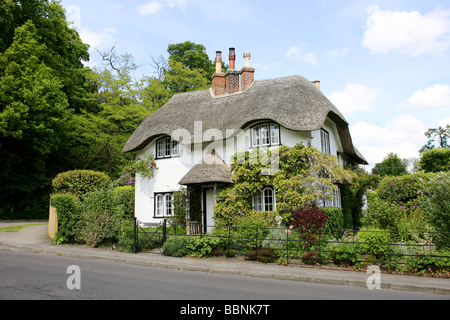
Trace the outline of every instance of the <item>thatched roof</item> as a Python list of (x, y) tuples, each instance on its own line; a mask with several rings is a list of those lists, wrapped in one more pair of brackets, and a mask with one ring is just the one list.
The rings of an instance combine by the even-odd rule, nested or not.
[[(270, 120), (278, 123), (288, 129), (296, 131), (309, 131), (320, 130), (328, 116), (336, 123), (345, 153), (360, 163), (368, 163), (354, 147), (350, 135), (347, 122), (344, 117), (337, 109), (310, 81), (300, 76), (293, 76), (283, 78), (259, 81), (255, 81), (246, 91), (233, 94), (214, 97), (209, 89), (192, 92), (177, 94), (166, 104), (143, 121), (133, 134), (124, 147), (123, 152), (129, 152), (141, 150), (156, 138), (165, 135), (171, 135), (176, 129), (186, 129), (191, 135), (191, 142), (205, 142), (203, 133), (210, 129), (220, 130), (224, 139), (229, 138), (230, 132), (246, 128), (250, 124), (259, 120)], [(201, 121), (202, 131), (195, 132), (193, 123)]]
[(220, 157), (213, 152), (213, 153), (205, 155), (201, 162), (193, 167), (181, 180), (179, 183), (181, 185), (199, 185), (211, 183), (227, 183), (231, 184), (233, 183), (231, 170), (224, 162)]

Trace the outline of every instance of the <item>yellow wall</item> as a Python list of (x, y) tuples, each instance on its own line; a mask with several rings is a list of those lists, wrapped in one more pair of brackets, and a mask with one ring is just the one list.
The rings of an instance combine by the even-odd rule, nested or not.
[(57, 211), (55, 207), (50, 206), (49, 215), (48, 234), (50, 239), (52, 239), (54, 238), (58, 228), (57, 215)]

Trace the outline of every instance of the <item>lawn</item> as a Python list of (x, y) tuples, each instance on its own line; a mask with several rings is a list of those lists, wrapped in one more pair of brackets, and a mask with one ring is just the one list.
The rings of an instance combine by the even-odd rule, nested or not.
[(0, 228), (0, 232), (4, 232), (11, 233), (19, 232), (25, 228), (31, 226), (45, 225), (47, 223), (43, 223), (39, 224), (34, 224), (16, 225), (8, 227)]

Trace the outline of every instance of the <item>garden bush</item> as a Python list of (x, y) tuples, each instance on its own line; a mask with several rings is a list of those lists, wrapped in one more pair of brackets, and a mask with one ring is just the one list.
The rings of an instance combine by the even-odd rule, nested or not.
[(308, 206), (297, 208), (299, 209), (294, 210), (288, 223), (298, 232), (302, 241), (306, 244), (310, 245), (314, 244), (317, 238), (320, 237), (328, 219), (324, 211), (316, 205), (308, 205)]
[(132, 219), (135, 215), (134, 216), (135, 202), (135, 188), (131, 186), (122, 186), (120, 187), (116, 187), (112, 190), (119, 195), (119, 202), (123, 207), (126, 216)]
[(184, 236), (176, 236), (172, 237), (169, 237), (166, 241), (163, 246), (163, 253), (165, 256), (182, 257), (186, 256), (188, 253), (186, 246), (189, 242), (189, 238), (188, 238)]
[(109, 176), (102, 172), (93, 171), (89, 170), (75, 170), (58, 174), (53, 180), (52, 183), (53, 190), (55, 193), (62, 192), (69, 192), (74, 194), (82, 200), (88, 193), (95, 191), (104, 187), (110, 183), (110, 179)]
[(388, 260), (388, 254), (392, 254), (392, 250), (389, 245), (390, 244), (395, 242), (390, 238), (390, 233), (384, 230), (373, 228), (363, 228), (356, 234), (356, 241), (360, 244), (361, 254), (371, 255), (379, 259), (384, 260)]
[(193, 237), (186, 245), (186, 248), (188, 251), (189, 256), (193, 257), (202, 258), (206, 258), (211, 256), (214, 250), (220, 246), (220, 242), (219, 238), (206, 236), (206, 237), (201, 236), (197, 237)]
[(107, 188), (89, 193), (81, 204), (82, 213), (81, 214), (79, 233), (79, 240), (90, 246), (94, 247), (98, 246), (101, 242), (108, 240), (116, 242), (120, 234), (120, 230), (122, 223), (126, 218), (124, 207), (121, 203), (120, 195)]
[(363, 225), (367, 227), (377, 228), (385, 230), (395, 230), (398, 221), (402, 214), (402, 210), (399, 205), (395, 203), (382, 200), (376, 192), (368, 191), (367, 194), (367, 207), (363, 221)]
[[(419, 199), (419, 203), (428, 213), (429, 221), (436, 231), (440, 232), (449, 233), (450, 231), (450, 173), (440, 172), (442, 173), (433, 174), (429, 180), (425, 183), (424, 190)], [(447, 233), (447, 244), (450, 237)]]
[(59, 193), (51, 195), (50, 200), (50, 205), (57, 209), (58, 230), (55, 236), (54, 240), (57, 244), (68, 243), (74, 243), (76, 240), (78, 228), (78, 224), (80, 220), (81, 215), (79, 201), (78, 197), (71, 193)]

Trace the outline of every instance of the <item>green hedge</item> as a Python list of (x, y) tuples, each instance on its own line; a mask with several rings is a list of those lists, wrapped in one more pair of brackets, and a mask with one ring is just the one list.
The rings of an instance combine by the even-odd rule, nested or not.
[(58, 230), (55, 236), (55, 240), (58, 244), (63, 243), (75, 243), (77, 236), (78, 228), (78, 224), (80, 220), (81, 214), (80, 207), (80, 203), (78, 197), (71, 193), (61, 193), (57, 194), (53, 194), (50, 199), (50, 205), (57, 209)]
[(81, 199), (85, 197), (89, 193), (106, 186), (111, 182), (110, 177), (104, 173), (90, 170), (74, 170), (58, 174), (52, 181), (53, 190), (55, 193), (60, 192), (69, 192), (74, 194)]

